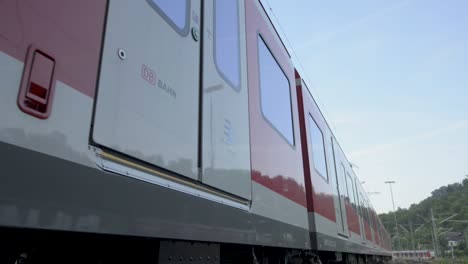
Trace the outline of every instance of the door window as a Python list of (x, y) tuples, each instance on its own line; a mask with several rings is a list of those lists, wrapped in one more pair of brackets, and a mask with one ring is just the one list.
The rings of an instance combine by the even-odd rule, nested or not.
[(348, 188), (348, 189), (350, 196), (350, 203), (352, 203), (352, 206), (355, 207), (356, 207), (356, 197), (354, 188), (353, 183), (352, 177), (349, 173), (345, 173), (347, 174)]
[[(326, 160), (323, 134), (321, 130), (315, 121), (309, 113), (309, 127), (311, 140), (312, 150), (312, 156), (315, 169), (324, 179), (328, 181), (328, 177)], [(340, 185), (340, 183), (337, 184)]]
[(240, 87), (240, 55), (239, 22), (238, 0), (217, 0), (214, 2), (215, 6), (215, 27), (215, 32), (214, 36), (215, 42), (215, 50), (214, 48), (216, 66), (221, 76), (234, 90), (239, 91)]
[(261, 100), (261, 106), (262, 112), (265, 118), (280, 135), (292, 146), (294, 146), (293, 126), (290, 88), (290, 84), (285, 74), (264, 41), (260, 35), (258, 37), (258, 52), (260, 84)]
[(176, 30), (179, 34), (184, 35), (188, 34), (189, 6), (189, 0), (147, 0), (150, 5)]

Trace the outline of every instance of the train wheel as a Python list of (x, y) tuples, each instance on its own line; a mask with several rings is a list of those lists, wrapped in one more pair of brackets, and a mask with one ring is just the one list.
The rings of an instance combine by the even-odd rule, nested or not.
[(357, 258), (357, 263), (360, 264), (366, 264), (363, 256), (361, 255), (360, 254)]
[(345, 263), (350, 264), (358, 264), (358, 261), (356, 255), (352, 254), (348, 254), (347, 256), (346, 254), (346, 259)]

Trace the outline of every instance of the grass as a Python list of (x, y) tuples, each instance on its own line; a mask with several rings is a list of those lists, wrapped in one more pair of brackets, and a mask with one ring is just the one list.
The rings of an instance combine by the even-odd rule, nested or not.
[(463, 257), (465, 258), (457, 258), (453, 260), (450, 258), (443, 258), (436, 260), (435, 260), (431, 263), (436, 264), (468, 264), (468, 257)]

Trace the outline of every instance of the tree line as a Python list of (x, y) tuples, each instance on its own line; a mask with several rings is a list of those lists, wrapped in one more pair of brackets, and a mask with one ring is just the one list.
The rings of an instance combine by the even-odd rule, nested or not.
[[(399, 208), (396, 212), (399, 225), (399, 237), (396, 236), (396, 230), (394, 216), (393, 212), (379, 215), (386, 229), (390, 232), (392, 237), (394, 250), (412, 250), (414, 244), (414, 249), (434, 249), (434, 242), (438, 247), (440, 255), (446, 255), (451, 249), (448, 244), (448, 239), (451, 239), (454, 235), (459, 234), (458, 237), (462, 237), (461, 243), (453, 248), (454, 255), (461, 256), (463, 255), (468, 256), (468, 178), (460, 182), (441, 187), (433, 191), (429, 197), (417, 204), (412, 204), (408, 209)], [(433, 211), (435, 229), (437, 236), (434, 238), (431, 210)], [(399, 244), (401, 248), (398, 248)]]

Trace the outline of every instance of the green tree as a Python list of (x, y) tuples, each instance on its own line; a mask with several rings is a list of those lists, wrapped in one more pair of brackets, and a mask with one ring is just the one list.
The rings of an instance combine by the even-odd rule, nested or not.
[[(399, 223), (409, 231), (409, 223), (414, 223), (413, 231), (422, 224), (425, 224), (414, 234), (415, 245), (421, 248), (425, 247), (431, 249), (433, 248), (432, 224), (430, 222), (430, 210), (433, 210), (436, 220), (438, 229), (441, 228), (455, 232), (462, 232), (468, 235), (468, 223), (446, 221), (440, 224), (439, 221), (455, 213), (458, 215), (452, 219), (464, 220), (468, 220), (468, 178), (460, 182), (441, 187), (433, 191), (430, 196), (417, 204), (413, 204), (408, 208), (399, 208), (396, 212)], [(384, 226), (392, 236), (395, 236), (396, 232), (393, 212), (379, 215)], [(406, 249), (410, 249), (411, 245), (411, 237), (410, 233), (399, 227), (401, 240)], [(441, 251), (448, 250), (446, 238), (443, 235), (438, 238)], [(468, 236), (466, 240), (461, 247), (456, 248), (468, 256)], [(444, 231), (438, 230), (439, 234)]]

